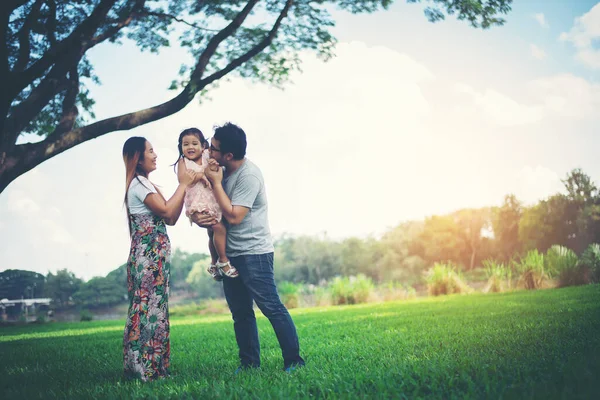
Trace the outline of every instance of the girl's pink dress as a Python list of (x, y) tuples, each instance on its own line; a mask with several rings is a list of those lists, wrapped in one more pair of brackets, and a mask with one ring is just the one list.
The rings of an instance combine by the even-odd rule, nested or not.
[[(209, 215), (216, 218), (220, 223), (222, 216), (222, 212), (213, 193), (212, 188), (204, 186), (203, 182), (198, 182), (187, 187), (184, 200), (186, 211), (186, 216), (190, 217), (195, 212), (208, 212)], [(207, 166), (209, 158), (209, 150), (207, 149), (202, 152), (202, 165), (199, 165), (195, 162), (184, 157), (184, 160), (186, 168), (202, 173)]]

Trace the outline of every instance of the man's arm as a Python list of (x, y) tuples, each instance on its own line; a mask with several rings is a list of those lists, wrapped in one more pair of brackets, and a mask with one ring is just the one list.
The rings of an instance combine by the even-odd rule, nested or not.
[(216, 180), (213, 184), (213, 192), (216, 199), (222, 211), (223, 217), (232, 225), (237, 225), (241, 223), (247, 214), (249, 210), (249, 208), (242, 206), (232, 205), (231, 201), (225, 192), (220, 181), (219, 180), (217, 184)]
[(258, 188), (253, 185), (248, 185), (241, 196), (247, 200), (248, 204), (244, 203), (244, 205), (233, 205), (231, 200), (227, 195), (222, 185), (223, 173), (223, 169), (217, 165), (215, 160), (210, 160), (209, 166), (204, 170), (207, 177), (212, 183), (214, 195), (222, 211), (223, 217), (232, 225), (237, 225), (241, 223), (250, 209), (251, 203), (248, 199), (252, 197), (255, 198), (258, 193)]

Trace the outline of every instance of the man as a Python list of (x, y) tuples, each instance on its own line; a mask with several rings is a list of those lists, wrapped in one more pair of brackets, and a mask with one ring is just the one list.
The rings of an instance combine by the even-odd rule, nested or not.
[[(244, 368), (260, 367), (260, 347), (256, 320), (253, 308), (253, 300), (271, 323), (278, 339), (284, 360), (284, 371), (289, 372), (305, 364), (299, 353), (299, 343), (295, 326), (287, 310), (279, 298), (274, 280), (273, 267), (274, 249), (268, 222), (268, 205), (263, 177), (259, 168), (245, 157), (247, 144), (245, 132), (239, 127), (231, 123), (215, 128), (210, 147), (211, 167), (205, 169), (205, 173), (212, 185), (214, 194), (221, 208), (227, 227), (227, 247), (226, 251), (231, 263), (239, 272), (239, 277), (234, 279), (225, 277), (223, 281), (225, 296), (234, 320), (234, 327), (241, 364), (236, 373)], [(206, 227), (216, 222), (213, 218), (204, 214), (196, 213), (192, 218), (198, 225)]]

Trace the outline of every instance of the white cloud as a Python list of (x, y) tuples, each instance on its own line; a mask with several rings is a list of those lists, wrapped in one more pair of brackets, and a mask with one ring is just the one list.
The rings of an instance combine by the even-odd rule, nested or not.
[(545, 18), (545, 15), (542, 13), (537, 13), (533, 15), (533, 17), (539, 24), (541, 26), (545, 28), (546, 28), (550, 27)]
[(12, 212), (16, 213), (24, 217), (30, 217), (37, 213), (40, 209), (39, 205), (33, 200), (23, 191), (19, 190), (16, 190), (9, 193), (8, 200), (8, 210)]
[(45, 239), (59, 244), (71, 244), (75, 241), (73, 237), (61, 223), (59, 219), (59, 221), (47, 218), (42, 218), (36, 222), (42, 230), (42, 235)]
[(537, 46), (533, 44), (530, 44), (531, 55), (536, 59), (541, 60), (545, 59), (546, 58), (546, 54), (544, 50)]
[[(458, 83), (454, 85), (454, 91), (465, 94), (471, 99), (474, 106), (488, 122), (500, 126), (508, 127), (535, 123), (547, 118), (555, 118), (592, 119), (600, 116), (597, 111), (600, 107), (600, 84), (591, 83), (583, 78), (570, 74), (561, 74), (533, 80), (527, 83), (524, 88), (530, 102), (526, 104), (494, 89), (486, 89), (481, 92), (464, 83)], [(454, 104), (455, 108), (469, 113), (473, 112), (467, 105)]]
[(600, 50), (594, 49), (594, 41), (600, 40), (600, 3), (597, 3), (589, 12), (575, 19), (574, 24), (569, 32), (564, 32), (558, 37), (562, 41), (567, 41), (573, 44), (577, 51), (576, 58), (586, 66), (593, 69), (600, 69)]
[(508, 127), (539, 122), (543, 117), (543, 108), (539, 105), (533, 105), (533, 106), (521, 104), (508, 96), (492, 89), (487, 89), (481, 94), (466, 84), (460, 83), (455, 85), (455, 91), (465, 93), (472, 97), (474, 102), (477, 107), (489, 121), (495, 124)]
[(550, 196), (562, 191), (564, 187), (557, 173), (543, 166), (537, 165), (536, 167), (526, 166), (521, 169), (516, 177), (517, 185), (515, 189), (515, 193), (518, 198), (526, 204), (533, 204), (542, 199), (548, 198)]
[(584, 79), (570, 74), (562, 74), (553, 76), (537, 79), (529, 83), (529, 87), (535, 96), (544, 106), (549, 115), (573, 118), (597, 118), (600, 105), (600, 85), (591, 83)]

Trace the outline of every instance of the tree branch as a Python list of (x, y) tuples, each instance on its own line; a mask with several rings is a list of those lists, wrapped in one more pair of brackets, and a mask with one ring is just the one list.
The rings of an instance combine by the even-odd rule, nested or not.
[(73, 60), (66, 58), (59, 61), (42, 81), (29, 95), (26, 99), (12, 109), (10, 116), (6, 121), (4, 129), (4, 133), (11, 143), (15, 143), (17, 138), (29, 123), (32, 120), (39, 114), (52, 98), (56, 96), (64, 87), (66, 80), (66, 76), (65, 69), (76, 68), (82, 56), (81, 55)]
[[(92, 37), (98, 27), (103, 21), (96, 21), (96, 28), (88, 27), (87, 32), (89, 38), (80, 38), (79, 46), (75, 47), (57, 61), (48, 74), (37, 87), (33, 89), (27, 99), (26, 99), (11, 110), (11, 114), (5, 124), (4, 132), (14, 144), (20, 133), (35, 116), (41, 111), (48, 101), (58, 94), (68, 72), (76, 68), (84, 53), (90, 48), (107, 39), (132, 21), (125, 16), (120, 24), (106, 32), (108, 35), (100, 35), (96, 37)], [(146, 0), (137, 0), (135, 7), (142, 7)], [(107, 9), (100, 17), (104, 19), (109, 10)], [(98, 7), (92, 14), (93, 15), (98, 11)]]
[(139, 13), (141, 15), (145, 15), (154, 16), (165, 19), (171, 19), (189, 26), (199, 30), (202, 30), (215, 32), (219, 32), (219, 30), (211, 29), (203, 27), (200, 26), (193, 23), (188, 22), (171, 14), (163, 13), (148, 11), (144, 11)]
[(90, 39), (82, 50), (84, 52), (115, 35), (117, 33), (122, 29), (130, 24), (134, 19), (134, 15), (130, 15), (118, 21), (116, 25), (107, 29), (106, 31), (101, 34)]
[(30, 0), (4, 0), (3, 3), (4, 3), (3, 8), (7, 11), (9, 15), (16, 9), (21, 6), (27, 3)]
[(56, 64), (59, 59), (65, 58), (67, 54), (81, 50), (84, 43), (92, 37), (105, 19), (108, 13), (117, 0), (102, 0), (86, 20), (83, 21), (70, 35), (55, 46), (46, 52), (46, 54), (27, 69), (21, 73), (15, 75), (14, 83), (9, 88), (8, 92), (13, 98), (36, 79), (41, 77), (52, 65)]
[(258, 0), (250, 0), (238, 15), (233, 19), (231, 23), (213, 37), (208, 43), (204, 51), (200, 56), (198, 61), (190, 77), (190, 82), (183, 91), (189, 91), (192, 96), (196, 94), (198, 90), (194, 91), (191, 85), (195, 85), (196, 81), (200, 80), (210, 59), (213, 56), (221, 42), (222, 42), (228, 37), (232, 35), (242, 24), (253, 8), (258, 2)]
[(143, 9), (146, 0), (137, 0), (136, 4), (128, 15), (124, 15), (123, 17), (116, 21), (116, 25), (107, 29), (104, 33), (94, 37), (89, 40), (86, 46), (82, 51), (84, 52), (110, 38), (116, 34), (122, 29), (130, 24), (140, 13), (137, 9)]
[(19, 54), (18, 59), (13, 69), (13, 72), (20, 72), (24, 70), (29, 62), (30, 58), (30, 35), (32, 26), (36, 21), (40, 13), (41, 7), (44, 2), (43, 0), (36, 0), (25, 20), (21, 29), (18, 33), (19, 41)]
[(4, 162), (9, 145), (12, 144), (4, 131), (6, 118), (11, 104), (12, 98), (6, 91), (7, 86), (12, 80), (12, 76), (9, 65), (8, 46), (8, 29), (10, 17), (12, 9), (6, 8), (7, 4), (3, 4), (0, 8), (0, 32), (0, 88), (3, 88), (0, 91), (0, 167)]
[(282, 21), (287, 15), (289, 10), (293, 4), (293, 0), (287, 0), (286, 5), (278, 17), (270, 32), (268, 34), (263, 40), (248, 52), (230, 62), (226, 67), (199, 81), (198, 84), (200, 87), (204, 87), (226, 75), (261, 52), (270, 45), (276, 36)]
[(109, 132), (127, 130), (152, 122), (173, 114), (183, 109), (204, 86), (245, 62), (268, 46), (275, 37), (283, 19), (292, 5), (294, 0), (288, 0), (285, 6), (268, 35), (258, 45), (242, 56), (234, 60), (224, 69), (202, 80), (200, 78), (206, 66), (220, 43), (235, 32), (244, 21), (259, 0), (251, 0), (229, 25), (213, 37), (200, 57), (193, 74), (197, 79), (189, 83), (177, 96), (166, 102), (156, 106), (130, 113), (96, 122), (89, 125), (59, 134), (50, 135), (44, 140), (40, 142), (15, 145), (9, 156), (4, 164), (0, 163), (0, 192), (17, 176), (29, 170), (42, 162), (75, 146), (84, 142), (101, 136)]
[(57, 8), (55, 0), (49, 0), (46, 2), (48, 6), (50, 14), (47, 21), (46, 25), (48, 34), (48, 40), (52, 48), (56, 45), (56, 28), (57, 24), (56, 13)]
[(76, 65), (69, 73), (68, 86), (63, 103), (63, 111), (61, 119), (56, 129), (52, 133), (51, 135), (59, 135), (72, 129), (76, 121), (78, 114), (78, 110), (76, 104), (77, 96), (80, 92), (79, 77)]

